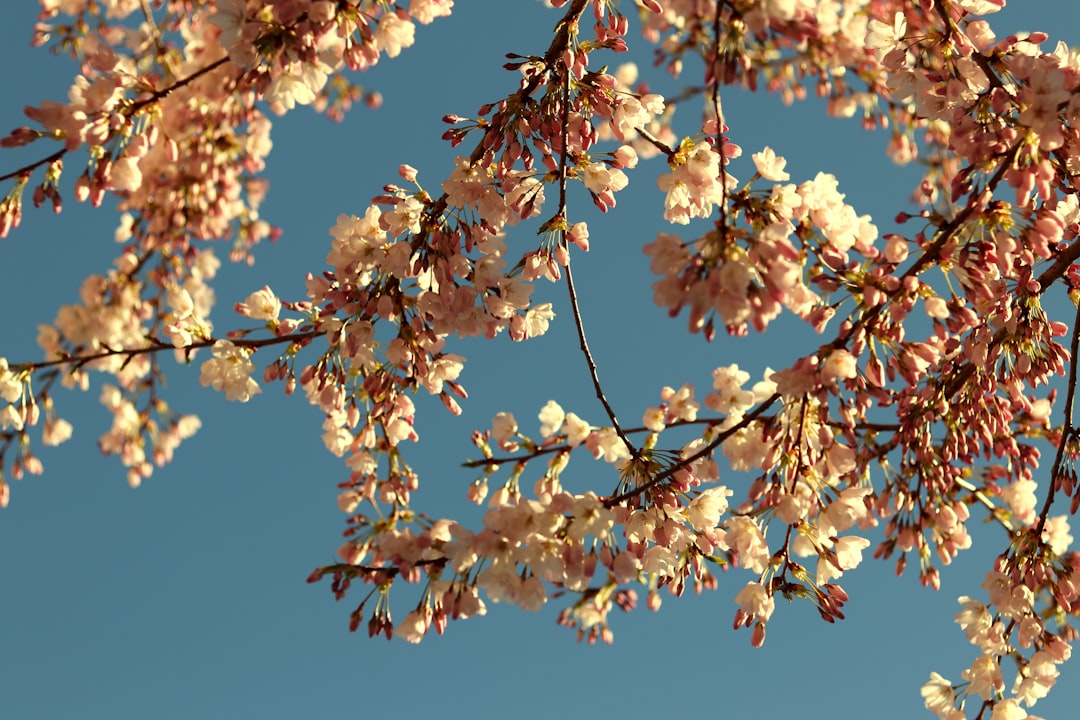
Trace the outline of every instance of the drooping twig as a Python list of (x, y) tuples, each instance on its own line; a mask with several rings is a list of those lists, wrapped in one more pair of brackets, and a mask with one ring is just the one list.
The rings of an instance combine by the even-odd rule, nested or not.
[[(155, 91), (145, 98), (141, 99), (122, 109), (121, 113), (130, 118), (147, 106), (152, 104), (167, 96), (176, 90), (189, 84), (204, 75), (225, 64), (229, 59), (227, 55), (169, 86), (160, 90)], [(16, 170), (0, 176), (0, 182), (28, 174), (38, 167), (54, 162), (60, 159), (68, 152), (68, 148), (62, 148), (44, 158), (21, 167)]]
[(570, 72), (567, 68), (563, 73), (561, 132), (562, 138), (559, 162), (559, 213), (564, 219), (564, 227), (560, 232), (560, 243), (566, 254), (565, 273), (570, 305), (579, 340), (579, 345), (587, 365), (595, 392), (615, 430), (630, 454), (636, 462), (640, 459), (640, 452), (622, 428), (611, 405), (604, 392), (599, 379), (597, 366), (589, 348), (581, 314), (570, 261), (569, 244), (566, 235), (565, 223), (567, 202), (566, 193), (569, 132)]
[(1073, 423), (1073, 412), (1077, 381), (1077, 356), (1080, 351), (1080, 304), (1078, 304), (1072, 332), (1071, 345), (1071, 353), (1067, 386), (1067, 395), (1064, 408), (1064, 420), (1060, 438), (1051, 471), (1051, 483), (1039, 515), (1034, 532), (1035, 537), (1041, 537), (1051, 507), (1054, 501), (1058, 475), (1061, 471), (1067, 445), (1074, 440), (1075, 430)]

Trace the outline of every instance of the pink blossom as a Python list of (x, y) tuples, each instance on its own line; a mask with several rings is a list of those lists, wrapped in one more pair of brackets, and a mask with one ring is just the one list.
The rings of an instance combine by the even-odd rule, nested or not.
[(375, 44), (378, 49), (384, 52), (391, 58), (397, 57), (403, 48), (410, 47), (414, 42), (415, 26), (410, 22), (399, 17), (394, 13), (386, 13), (380, 18), (375, 34)]
[(769, 550), (763, 533), (756, 523), (749, 518), (741, 516), (734, 516), (725, 521), (724, 526), (726, 532), (724, 536), (724, 542), (738, 557), (740, 566), (756, 572), (763, 572), (770, 556)]
[(954, 692), (951, 682), (936, 672), (931, 672), (930, 681), (922, 686), (921, 692), (926, 708), (941, 718), (946, 719), (951, 717), (953, 708)]
[(728, 505), (727, 498), (733, 495), (733, 491), (723, 486), (717, 486), (702, 491), (689, 505), (686, 510), (688, 521), (693, 528), (700, 531), (708, 530), (716, 527), (719, 523), (720, 517), (727, 511)]
[(236, 305), (235, 310), (239, 313), (249, 318), (271, 322), (276, 322), (281, 309), (281, 302), (268, 286), (264, 286), (263, 288), (249, 295), (245, 301)]
[(746, 614), (763, 622), (767, 622), (771, 616), (775, 607), (774, 598), (770, 595), (762, 584), (758, 582), (751, 582), (744, 586), (735, 596), (735, 601)]
[(142, 175), (137, 159), (132, 157), (121, 157), (109, 165), (109, 184), (112, 189), (123, 191), (132, 191), (138, 189), (142, 183)]
[(904, 38), (907, 28), (907, 23), (903, 13), (898, 10), (895, 14), (891, 25), (871, 18), (868, 25), (868, 30), (865, 40), (865, 47), (877, 51), (878, 56), (882, 57), (894, 48)]
[(229, 340), (218, 340), (212, 348), (213, 357), (203, 363), (199, 380), (201, 385), (211, 387), (215, 390), (225, 392), (227, 401), (247, 402), (252, 396), (261, 392), (259, 386), (250, 376), (256, 368), (248, 357), (250, 351), (233, 345)]
[(783, 170), (787, 162), (784, 158), (777, 156), (773, 150), (766, 146), (762, 151), (751, 156), (759, 174), (766, 180), (777, 182), (789, 180), (791, 176)]

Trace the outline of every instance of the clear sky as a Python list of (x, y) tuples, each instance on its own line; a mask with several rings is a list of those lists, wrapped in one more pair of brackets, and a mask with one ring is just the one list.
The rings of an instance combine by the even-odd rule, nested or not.
[[(71, 442), (43, 454), (46, 474), (14, 483), (11, 506), (0, 514), (0, 703), (4, 718), (156, 718), (441, 717), (518, 718), (692, 716), (895, 720), (925, 715), (918, 689), (933, 669), (956, 681), (977, 653), (952, 620), (958, 594), (978, 595), (982, 575), (1006, 541), (994, 528), (973, 527), (976, 546), (944, 571), (940, 593), (920, 588), (914, 571), (896, 579), (890, 563), (868, 561), (840, 581), (851, 596), (844, 623), (825, 625), (809, 604), (778, 604), (764, 648), (752, 650), (748, 631), (732, 632), (733, 595), (750, 577), (740, 570), (720, 577), (719, 591), (676, 599), (665, 594), (663, 609), (613, 616), (614, 646), (585, 646), (556, 624), (557, 598), (537, 615), (490, 603), (487, 617), (451, 624), (446, 634), (415, 646), (347, 633), (350, 599), (335, 604), (327, 585), (304, 584), (313, 567), (333, 561), (345, 519), (334, 503), (344, 466), (322, 446), (319, 413), (271, 384), (248, 405), (233, 404), (197, 384), (197, 370), (175, 367), (167, 393), (174, 409), (200, 414), (204, 426), (168, 466), (132, 491), (118, 462), (99, 455), (95, 443), (109, 419), (93, 391), (57, 396), (57, 411), (76, 426)], [(434, 189), (450, 169), (455, 151), (439, 139), (444, 113), (473, 114), (478, 105), (512, 93), (518, 77), (501, 69), (505, 52), (541, 53), (557, 15), (533, 0), (475, 3), (460, 1), (453, 17), (420, 30), (416, 46), (360, 78), (386, 98), (378, 112), (357, 108), (339, 125), (304, 109), (275, 120), (265, 218), (285, 231), (279, 243), (260, 248), (255, 267), (225, 266), (219, 276), (214, 322), (220, 330), (238, 321), (230, 306), (267, 282), (284, 298), (302, 299), (304, 273), (324, 269), (329, 229), (340, 212), (359, 214), (404, 161), (420, 169), (420, 181)], [(704, 395), (712, 367), (738, 362), (758, 378), (765, 365), (780, 367), (820, 343), (792, 322), (763, 337), (706, 343), (652, 304), (645, 245), (661, 230), (694, 232), (662, 223), (656, 162), (638, 167), (610, 216), (598, 221), (584, 196), (572, 202), (591, 225), (592, 252), (575, 263), (587, 329), (609, 395), (623, 419), (635, 423), (663, 386), (692, 382)], [(513, 411), (527, 432), (537, 430), (536, 412), (551, 398), (598, 426), (606, 421), (588, 383), (561, 286), (537, 289), (551, 297), (559, 317), (549, 336), (529, 344), (466, 342), (454, 350), (470, 359), (462, 379), (472, 396), (460, 421), (450, 422), (434, 403), (421, 401), (420, 445), (407, 456), (420, 474), (419, 510), (475, 521), (478, 511), (462, 501), (473, 474), (458, 465), (472, 456), (469, 434), (501, 410)], [(831, 171), (857, 210), (872, 214), (884, 233), (911, 188), (911, 173), (898, 172), (883, 154), (886, 134), (865, 134), (855, 122), (828, 119), (815, 101), (787, 108), (774, 97), (754, 98), (732, 91), (723, 97), (732, 137), (748, 154), (730, 169), (744, 179), (754, 173), (748, 156), (768, 144), (788, 159), (793, 182)], [(52, 320), (59, 304), (73, 301), (85, 273), (106, 271), (114, 253), (115, 211), (81, 207), (69, 198), (62, 216), (28, 208), (21, 228), (0, 243), (0, 298), (6, 311), (0, 354), (13, 362), (37, 359), (36, 324)], [(28, 45), (37, 2), (23, 0), (0, 9), (0, 133), (22, 124), (21, 106), (64, 97), (75, 67)], [(1016, 0), (992, 22), (997, 32), (1043, 29), (1076, 45), (1080, 11), (1074, 0)], [(1034, 713), (1051, 719), (1073, 717), (1080, 702), (1080, 672), (1074, 659)], [(612, 476), (578, 460), (574, 488), (610, 492)], [(0, 154), (0, 174), (42, 154), (43, 145)]]

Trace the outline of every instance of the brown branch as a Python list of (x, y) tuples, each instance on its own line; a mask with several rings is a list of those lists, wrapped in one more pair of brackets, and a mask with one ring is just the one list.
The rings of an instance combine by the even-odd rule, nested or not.
[[(641, 454), (622, 428), (610, 403), (606, 397), (599, 379), (597, 365), (588, 345), (579, 304), (570, 261), (569, 243), (566, 236), (567, 230), (567, 190), (569, 150), (570, 72), (566, 67), (559, 74), (562, 84), (561, 131), (561, 146), (559, 160), (559, 202), (558, 213), (562, 220), (560, 232), (560, 245), (566, 253), (566, 281), (571, 309), (579, 341), (579, 346), (585, 359), (596, 395), (616, 432), (630, 454), (637, 461)], [(570, 32), (565, 32), (561, 34), (568, 39)]]
[[(559, 63), (569, 44), (569, 31), (557, 32), (551, 44), (543, 56), (543, 64), (550, 68)], [(556, 26), (568, 28), (578, 22), (591, 0), (573, 0), (567, 11)], [(538, 73), (512, 95), (519, 104), (523, 104), (543, 84), (543, 73)], [(426, 215), (429, 220), (439, 218), (446, 211), (449, 195), (445, 192), (433, 202)], [(483, 137), (470, 154), (469, 159), (470, 164), (476, 164), (487, 152)], [(426, 225), (416, 239), (423, 238), (430, 232), (430, 228)], [(418, 246), (414, 241), (414, 249)]]
[[(125, 356), (130, 359), (140, 355), (155, 353), (167, 350), (179, 350), (187, 352), (212, 346), (222, 338), (209, 338), (179, 347), (154, 339), (151, 345), (141, 348), (106, 349), (90, 355), (71, 356), (49, 361), (36, 362), (14, 363), (10, 366), (12, 370), (34, 372), (43, 368), (70, 365), (80, 367), (96, 360), (112, 357)], [(253, 349), (284, 343), (299, 342), (325, 335), (325, 331), (313, 330), (286, 335), (252, 340), (230, 340), (235, 346)]]
[(1072, 330), (1071, 347), (1071, 353), (1066, 398), (1064, 410), (1064, 421), (1051, 473), (1051, 483), (1039, 515), (1034, 534), (1035, 538), (1041, 538), (1043, 529), (1054, 501), (1058, 477), (1062, 469), (1066, 445), (1074, 439), (1075, 429), (1073, 425), (1073, 412), (1077, 381), (1077, 375), (1078, 353), (1080, 353), (1080, 305), (1078, 305)]
[[(942, 225), (935, 239), (923, 252), (913, 265), (907, 269), (899, 279), (903, 280), (914, 276), (930, 265), (938, 261), (938, 253), (959, 231), (970, 217), (976, 212), (977, 199), (973, 194), (967, 205), (951, 220)], [(1004, 154), (999, 165), (994, 174), (987, 183), (985, 190), (994, 191), (1008, 169), (1015, 162), (1024, 142), (1019, 142)]]
[(725, 440), (747, 426), (759, 417), (781, 397), (779, 393), (774, 393), (771, 397), (761, 403), (752, 411), (736, 424), (720, 433), (716, 438), (699, 451), (688, 457), (681, 460), (645, 482), (632, 489), (618, 495), (604, 499), (604, 505), (609, 508), (620, 503), (656, 486), (679, 471), (700, 459), (707, 457)]
[[(1041, 287), (1034, 295), (1041, 295), (1047, 291), (1054, 281), (1066, 273), (1076, 259), (1080, 258), (1080, 240), (1077, 240), (1064, 251), (1059, 256), (1052, 265), (1039, 275), (1036, 280)], [(949, 398), (956, 393), (977, 369), (976, 365), (967, 362), (953, 377), (945, 387), (945, 397)], [(988, 347), (995, 347), (1003, 341), (1008, 333), (1007, 329), (1003, 328), (996, 332)]]
[(48, 156), (4, 175), (0, 176), (0, 182), (10, 179), (22, 176), (27, 176), (35, 169), (43, 165), (52, 163), (61, 158), (67, 153), (67, 149), (63, 148)]
[[(146, 107), (169, 95), (176, 90), (187, 85), (202, 76), (225, 64), (229, 59), (227, 55), (170, 86), (154, 92), (147, 97), (134, 102), (130, 105), (123, 108), (120, 114), (130, 118)], [(40, 160), (33, 162), (7, 174), (0, 176), (0, 182), (31, 173), (36, 168), (60, 159), (68, 152), (68, 148), (65, 147)]]
[(720, 61), (721, 3), (718, 2), (715, 7), (713, 22), (714, 44), (713, 66), (711, 70), (711, 84), (710, 91), (714, 122), (716, 123), (717, 151), (720, 157), (719, 162), (721, 189), (721, 201), (718, 205), (720, 220), (720, 236), (723, 241), (727, 241), (728, 231), (728, 225), (727, 204), (728, 200), (726, 162), (724, 155), (724, 124), (720, 105), (721, 101), (719, 92), (720, 80), (717, 65)]

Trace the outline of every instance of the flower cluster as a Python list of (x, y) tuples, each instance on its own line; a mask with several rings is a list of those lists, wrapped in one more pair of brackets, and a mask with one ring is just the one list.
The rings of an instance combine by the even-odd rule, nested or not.
[[(75, 51), (83, 62), (65, 101), (26, 109), (36, 127), (16, 128), (0, 145), (60, 142), (55, 153), (10, 175), (12, 187), (0, 204), (0, 236), (19, 225), (22, 193), (42, 167), (32, 200), (61, 209), (61, 175), (76, 149), (90, 150), (72, 193), (96, 205), (113, 192), (123, 213), (115, 238), (122, 248), (110, 271), (91, 275), (39, 336), (42, 362), (0, 363), (0, 506), (10, 499), (4, 475), (42, 472), (29, 429), (42, 425), (41, 445), (58, 445), (74, 431), (55, 409), (54, 386), (90, 388), (90, 369), (109, 375), (99, 397), (113, 418), (98, 447), (119, 459), (137, 486), (200, 426), (162, 400), (162, 352), (188, 363), (200, 352), (200, 383), (244, 403), (275, 381), (320, 410), (325, 448), (344, 463), (336, 502), (348, 519), (337, 562), (314, 571), (343, 599), (354, 582), (372, 586), (350, 616), (350, 628), (414, 642), (502, 601), (532, 612), (559, 598), (558, 621), (591, 642), (612, 640), (611, 610), (662, 606), (662, 594), (719, 588), (712, 566), (735, 570), (733, 623), (761, 645), (780, 598), (806, 600), (829, 623), (843, 618), (848, 595), (839, 583), (869, 555), (895, 559), (898, 574), (915, 557), (921, 584), (940, 587), (940, 569), (974, 544), (967, 523), (983, 517), (1004, 529), (1007, 546), (985, 578), (986, 602), (962, 595), (956, 621), (978, 654), (956, 685), (935, 672), (922, 691), (927, 708), (942, 718), (1021, 718), (1055, 686), (1076, 635), (1068, 621), (1080, 611), (1080, 554), (1073, 550), (1069, 516), (1080, 508), (1076, 471), (1080, 431), (1073, 417), (1080, 319), (1061, 318), (1058, 297), (1080, 298), (1080, 209), (1074, 184), (1080, 147), (1080, 55), (1038, 33), (997, 37), (986, 19), (1002, 0), (875, 1), (747, 0), (738, 4), (642, 0), (641, 25), (659, 64), (677, 77), (701, 60), (702, 83), (669, 98), (651, 90), (630, 62), (610, 72), (597, 59), (630, 49), (629, 21), (612, 2), (562, 0), (550, 47), (536, 55), (509, 55), (509, 93), (466, 116), (447, 114), (444, 139), (458, 151), (448, 175), (430, 184), (409, 164), (366, 205), (340, 214), (330, 229), (324, 269), (307, 273), (304, 299), (289, 301), (265, 286), (232, 305), (241, 325), (218, 334), (210, 317), (219, 262), (210, 242), (230, 241), (229, 259), (250, 262), (260, 241), (279, 234), (261, 216), (272, 112), (311, 104), (337, 118), (363, 93), (344, 74), (399, 56), (417, 41), (415, 26), (451, 14), (453, 0), (370, 0), (44, 1), (37, 42)], [(579, 216), (577, 200), (607, 213), (650, 156), (663, 156), (656, 208), (672, 226), (695, 226), (690, 239), (668, 231), (642, 242), (654, 274), (653, 301), (711, 342), (720, 328), (734, 338), (773, 330), (785, 310), (805, 323), (810, 345), (754, 374), (718, 354), (707, 394), (676, 380), (639, 412), (640, 427), (621, 424), (586, 343), (587, 314), (571, 270), (578, 253), (625, 253)], [(421, 389), (457, 416), (467, 396), (461, 338), (529, 340), (545, 335), (557, 318), (571, 318), (602, 414), (587, 420), (551, 399), (538, 413), (538, 436), (507, 409), (472, 434), (477, 475), (462, 493), (483, 510), (475, 525), (423, 513), (419, 475), (406, 460), (416, 442)], [(923, 161), (912, 209), (886, 234), (849, 203), (832, 173), (793, 179), (783, 155), (769, 145), (745, 158), (721, 112), (721, 89), (731, 83), (777, 92), (788, 103), (815, 91), (831, 113), (890, 130), (887, 153), (897, 163)], [(671, 126), (675, 106), (698, 94), (707, 101), (700, 122), (680, 141)], [(390, 615), (391, 589), (422, 584), (415, 605), (395, 624)], [(538, 299), (543, 282), (567, 285), (566, 305)], [(583, 489), (568, 470), (593, 461)], [(127, 19), (138, 9), (147, 17), (137, 32)]]

